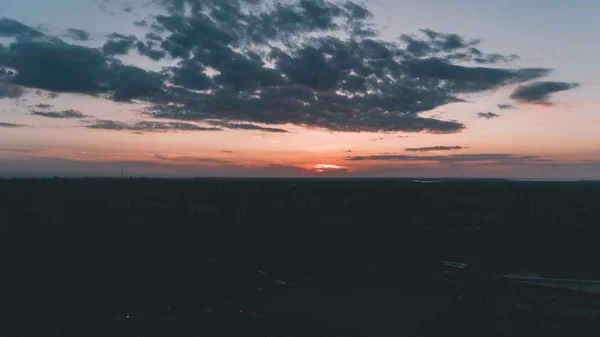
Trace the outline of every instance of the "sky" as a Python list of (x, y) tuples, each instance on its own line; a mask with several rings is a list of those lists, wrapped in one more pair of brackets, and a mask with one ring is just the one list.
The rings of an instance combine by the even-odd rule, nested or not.
[(592, 0), (508, 0), (504, 1), (430, 0), (373, 0), (361, 2), (324, 0), (260, 1), (250, 0), (55, 0), (50, 7), (46, 0), (0, 0), (0, 177), (95, 176), (197, 177), (451, 177), (535, 179), (600, 179), (600, 115), (597, 111), (600, 68), (595, 60), (600, 48), (600, 2)]

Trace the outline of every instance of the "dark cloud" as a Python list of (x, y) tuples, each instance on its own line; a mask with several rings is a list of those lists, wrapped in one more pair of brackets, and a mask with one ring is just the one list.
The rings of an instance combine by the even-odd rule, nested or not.
[(513, 54), (509, 55), (493, 54), (487, 54), (474, 47), (480, 43), (478, 39), (466, 41), (461, 35), (437, 32), (430, 29), (421, 29), (420, 31), (426, 38), (420, 38), (414, 34), (402, 34), (398, 39), (405, 44), (405, 51), (409, 54), (416, 57), (420, 57), (436, 55), (454, 61), (469, 61), (481, 64), (507, 63), (519, 59), (518, 55)]
[(284, 129), (278, 128), (265, 127), (253, 124), (245, 123), (234, 122), (220, 121), (209, 121), (208, 123), (216, 126), (229, 129), (244, 130), (251, 130), (268, 132), (279, 133), (287, 133), (288, 131)]
[(0, 18), (0, 37), (17, 37), (21, 36), (34, 37), (40, 37), (45, 35), (39, 31), (12, 19), (4, 18)]
[(140, 54), (145, 56), (153, 60), (157, 61), (165, 58), (166, 52), (158, 48), (157, 42), (151, 39), (144, 41), (140, 41), (135, 35), (125, 35), (117, 33), (108, 34), (108, 41), (103, 45), (102, 50), (106, 56), (111, 56), (126, 55), (134, 49)]
[(480, 118), (484, 118), (488, 119), (500, 117), (500, 115), (490, 112), (481, 112), (477, 113)]
[(33, 111), (29, 112), (33, 115), (34, 115), (51, 118), (60, 119), (79, 119), (91, 117), (91, 116), (83, 114), (82, 112), (75, 110), (66, 110), (64, 111)]
[(118, 130), (138, 132), (163, 133), (167, 132), (190, 131), (220, 131), (221, 129), (214, 127), (204, 127), (189, 123), (173, 122), (142, 121), (133, 123), (126, 123), (117, 121), (103, 120), (99, 120), (85, 127), (92, 129)]
[(137, 21), (133, 21), (134, 25), (138, 26), (139, 27), (146, 27), (148, 25), (146, 20), (135, 20)]
[[(167, 70), (173, 84), (182, 88), (173, 91), (170, 100), (178, 105), (156, 105), (147, 111), (153, 117), (189, 120), (203, 120), (219, 118), (253, 123), (278, 124), (290, 123), (303, 126), (339, 131), (428, 132), (445, 133), (458, 132), (464, 128), (462, 123), (421, 118), (416, 115), (448, 103), (461, 101), (460, 94), (482, 92), (548, 75), (549, 69), (507, 69), (463, 66), (451, 63), (456, 60), (469, 60), (481, 63), (495, 63), (515, 58), (486, 54), (474, 48), (478, 41), (469, 41), (458, 35), (422, 30), (423, 39), (404, 36), (405, 47), (368, 36), (354, 34), (355, 27), (367, 28), (371, 13), (364, 7), (350, 2), (340, 5), (325, 1), (294, 1), (269, 8), (259, 6), (248, 12), (240, 1), (221, 2), (161, 1), (170, 14), (155, 17), (154, 31), (166, 37), (154, 36), (171, 58), (180, 59), (179, 64)], [(306, 35), (338, 31), (353, 38)], [(424, 46), (423, 51), (415, 51), (418, 43)], [(214, 76), (209, 75), (209, 70), (214, 70)], [(186, 3), (191, 10), (185, 12)], [(464, 57), (465, 52), (473, 57)]]
[(121, 55), (125, 55), (129, 53), (133, 48), (138, 39), (133, 35), (125, 35), (117, 33), (113, 33), (108, 35), (109, 40), (103, 45), (102, 49), (104, 53), (109, 56)]
[(406, 150), (404, 151), (413, 152), (419, 152), (438, 151), (442, 151), (459, 150), (463, 149), (466, 147), (458, 146), (432, 146), (430, 147), (409, 148), (404, 149)]
[[(418, 35), (401, 35), (399, 44), (379, 39), (370, 11), (362, 5), (350, 2), (295, 0), (267, 6), (261, 1), (238, 0), (155, 0), (154, 4), (167, 11), (148, 22), (150, 31), (142, 38), (113, 32), (100, 50), (53, 41), (20, 40), (10, 45), (6, 55), (11, 67), (19, 71), (13, 83), (52, 91), (99, 95), (118, 101), (143, 100), (151, 105), (146, 114), (152, 117), (191, 121), (234, 123), (237, 129), (255, 129), (259, 125), (282, 125), (288, 123), (310, 128), (349, 132), (410, 132), (455, 133), (466, 127), (460, 122), (420, 117), (419, 114), (449, 103), (464, 101), (462, 96), (518, 84), (546, 76), (551, 70), (535, 68), (515, 69), (498, 67), (468, 66), (457, 62), (473, 62), (481, 64), (495, 64), (516, 59), (514, 55), (487, 54), (476, 48), (480, 41), (424, 28)], [(135, 51), (153, 60), (172, 59), (174, 65), (157, 73), (122, 64), (112, 57)]]
[(222, 152), (230, 154), (235, 152), (234, 151), (228, 150), (223, 150)]
[(500, 110), (513, 109), (514, 109), (514, 106), (510, 104), (498, 104), (497, 106)]
[(76, 41), (89, 41), (91, 38), (91, 34), (85, 30), (73, 28), (68, 28), (64, 33), (63, 35), (72, 39)]
[(557, 92), (569, 90), (581, 86), (577, 83), (557, 82), (535, 82), (520, 86), (511, 94), (510, 98), (525, 103), (531, 103), (550, 106), (555, 104), (549, 101), (550, 95)]
[(96, 49), (56, 42), (32, 40), (19, 40), (10, 45), (7, 66), (15, 69), (17, 73), (12, 80), (14, 83), (28, 87), (47, 90), (55, 92), (66, 92), (93, 95), (104, 95), (116, 101), (129, 101), (135, 99), (143, 100), (158, 99), (164, 92), (163, 77), (159, 74), (146, 71), (136, 67), (124, 65), (117, 60), (107, 58), (103, 53)]
[(18, 124), (14, 124), (10, 123), (0, 122), (0, 128), (16, 128), (25, 127), (25, 125)]

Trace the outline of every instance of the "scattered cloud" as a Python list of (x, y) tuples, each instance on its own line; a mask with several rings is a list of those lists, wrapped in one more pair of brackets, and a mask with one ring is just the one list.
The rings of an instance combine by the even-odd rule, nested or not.
[(380, 138), (369, 139), (369, 141), (378, 141), (385, 140), (385, 138), (383, 137), (378, 137)]
[[(517, 59), (516, 55), (489, 54), (478, 49), (480, 41), (455, 34), (424, 29), (415, 34), (404, 34), (396, 41), (382, 40), (368, 8), (350, 1), (345, 2), (292, 0), (273, 6), (254, 0), (158, 0), (150, 3), (164, 11), (146, 22), (138, 21), (135, 25), (148, 30), (146, 35), (138, 37), (117, 32), (109, 35), (105, 44), (99, 49), (48, 39), (30, 38), (44, 34), (14, 20), (0, 21), (0, 36), (22, 36), (0, 52), (0, 58), (18, 74), (9, 81), (16, 85), (62, 93), (73, 93), (98, 96), (120, 102), (140, 101), (148, 104), (147, 116), (189, 122), (236, 121), (235, 129), (269, 128), (268, 132), (284, 132), (274, 126), (288, 124), (331, 131), (350, 132), (405, 132), (456, 133), (466, 128), (461, 122), (421, 117), (420, 114), (450, 103), (463, 101), (466, 94), (480, 93), (541, 78), (549, 74), (552, 70), (540, 68), (510, 68), (504, 64)], [(174, 64), (156, 73), (124, 64), (114, 57), (135, 52), (152, 60), (169, 60)], [(474, 62), (479, 66), (463, 66), (465, 61)], [(120, 9), (130, 12), (134, 8), (129, 5)]]
[(40, 37), (44, 35), (43, 33), (26, 25), (25, 25), (18, 21), (6, 18), (0, 18), (0, 37)]
[(549, 100), (551, 94), (576, 88), (581, 85), (577, 83), (557, 82), (535, 82), (528, 84), (519, 86), (509, 97), (522, 103), (540, 104), (538, 105), (551, 106), (555, 104)]
[(4, 122), (0, 122), (0, 128), (16, 128), (25, 127), (25, 125), (17, 124), (8, 123)]
[(490, 112), (481, 112), (477, 113), (480, 118), (484, 118), (488, 119), (500, 117), (500, 115)]
[(514, 109), (514, 106), (511, 104), (498, 104), (497, 107), (501, 110)]
[(238, 130), (251, 130), (268, 132), (279, 133), (287, 133), (288, 131), (284, 129), (279, 128), (265, 127), (253, 124), (248, 123), (244, 123), (225, 121), (208, 121), (209, 124), (224, 128)]
[(72, 39), (76, 41), (89, 41), (91, 38), (91, 34), (85, 30), (73, 28), (68, 28), (63, 34), (64, 36)]
[(223, 129), (213, 127), (204, 127), (189, 123), (175, 122), (166, 122), (142, 121), (131, 123), (126, 123), (118, 121), (104, 120), (99, 120), (85, 127), (92, 129), (115, 130), (131, 131), (145, 133), (145, 132), (154, 133), (176, 132), (181, 131), (219, 131)]
[(77, 110), (74, 110), (70, 109), (72, 110), (58, 111), (59, 112), (51, 111), (33, 111), (29, 112), (33, 115), (34, 115), (51, 118), (60, 119), (79, 119), (91, 117), (90, 115), (86, 115), (81, 112)]
[(487, 165), (508, 166), (513, 166), (531, 163), (550, 162), (551, 160), (541, 158), (537, 156), (517, 156), (510, 154), (460, 154), (440, 156), (441, 155), (431, 156), (417, 156), (394, 154), (384, 154), (380, 155), (358, 156), (350, 156), (346, 157), (346, 161), (383, 161), (406, 162), (435, 162), (448, 164), (475, 163), (479, 165), (486, 165), (486, 163), (480, 163), (483, 162), (487, 162)]
[(404, 149), (406, 150), (404, 151), (411, 152), (421, 152), (438, 151), (442, 151), (459, 150), (464, 149), (467, 147), (457, 146), (432, 146), (430, 147), (409, 148)]

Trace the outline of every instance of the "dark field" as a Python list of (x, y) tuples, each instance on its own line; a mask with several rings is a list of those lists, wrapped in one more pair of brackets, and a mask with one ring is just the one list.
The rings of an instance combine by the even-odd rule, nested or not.
[[(457, 290), (436, 276), (435, 268), (440, 259), (465, 261), (470, 253), (482, 258), (490, 272), (532, 271), (555, 277), (600, 279), (597, 259), (600, 254), (600, 182), (529, 182), (451, 180), (437, 183), (421, 183), (408, 180), (249, 180), (204, 179), (186, 180), (104, 179), (73, 180), (0, 180), (1, 308), (0, 336), (317, 336), (376, 337), (417, 335), (438, 313), (446, 310)], [(501, 334), (507, 326), (476, 306), (453, 318), (453, 333), (483, 335)]]

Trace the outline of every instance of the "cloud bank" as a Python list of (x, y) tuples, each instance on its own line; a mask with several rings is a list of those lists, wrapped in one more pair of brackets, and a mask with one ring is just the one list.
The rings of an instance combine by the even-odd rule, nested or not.
[[(464, 101), (464, 96), (539, 79), (549, 74), (552, 69), (538, 68), (510, 68), (505, 64), (518, 59), (517, 55), (488, 54), (479, 49), (480, 41), (455, 34), (423, 29), (414, 34), (402, 34), (394, 41), (382, 40), (368, 8), (352, 1), (296, 0), (279, 3), (245, 0), (154, 0), (147, 5), (161, 13), (146, 21), (135, 21), (136, 27), (148, 30), (144, 36), (129, 35), (118, 32), (111, 33), (102, 47), (94, 48), (68, 43), (10, 19), (0, 19), (0, 36), (17, 37), (10, 45), (0, 48), (0, 64), (16, 70), (16, 75), (9, 80), (11, 84), (60, 93), (75, 93), (102, 97), (119, 102), (144, 102), (150, 105), (145, 111), (146, 117), (204, 122), (220, 120), (225, 128), (251, 129), (261, 125), (292, 124), (303, 127), (345, 132), (406, 132), (457, 133), (466, 127), (460, 122), (420, 117), (422, 113), (450, 103)], [(152, 60), (165, 60), (175, 64), (156, 72), (124, 64), (116, 57), (134, 52)], [(545, 102), (548, 94), (564, 88), (546, 84), (521, 87), (512, 97), (516, 99)], [(90, 37), (87, 32), (72, 28), (67, 33), (73, 41), (87, 41)], [(261, 131), (281, 132), (277, 127)], [(135, 9), (131, 4), (124, 7), (130, 12)]]

